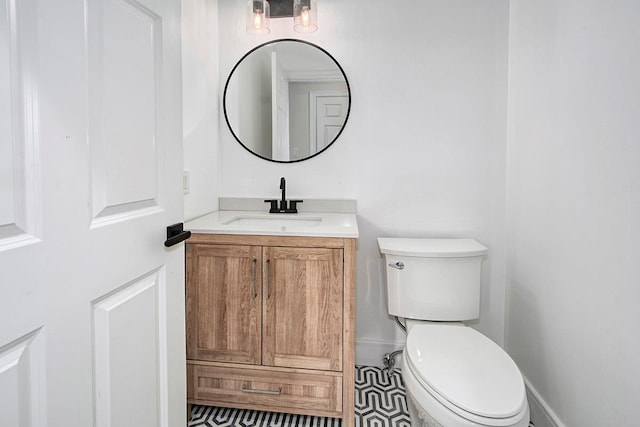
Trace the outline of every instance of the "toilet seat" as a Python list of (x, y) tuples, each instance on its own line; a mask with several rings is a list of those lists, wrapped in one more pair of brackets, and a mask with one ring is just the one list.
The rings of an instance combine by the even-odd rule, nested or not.
[(502, 425), (506, 421), (521, 417), (521, 413), (526, 409), (526, 394), (523, 379), (516, 365), (503, 349), (488, 338), (473, 329), (460, 324), (420, 323), (410, 328), (407, 338), (405, 352), (410, 371), (428, 392), (443, 405), (463, 418), (488, 425)]

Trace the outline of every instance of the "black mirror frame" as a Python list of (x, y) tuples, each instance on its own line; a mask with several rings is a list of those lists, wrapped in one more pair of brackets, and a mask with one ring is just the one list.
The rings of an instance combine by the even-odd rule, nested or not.
[[(352, 100), (350, 86), (346, 74), (341, 66), (333, 56), (327, 51), (321, 47), (307, 41), (289, 38), (270, 40), (255, 47), (242, 56), (232, 69), (226, 81), (223, 96), (223, 110), (227, 127), (235, 139), (242, 147), (253, 155), (262, 159), (276, 163), (295, 163), (311, 159), (322, 153), (332, 146), (342, 133), (348, 121), (350, 114)], [(228, 87), (230, 83), (231, 78), (236, 70), (246, 57), (255, 51), (263, 47), (278, 42), (293, 42), (302, 43), (313, 47), (321, 51), (329, 57), (336, 65), (344, 78), (347, 89), (349, 100), (347, 111), (344, 122), (340, 130), (329, 144), (321, 150), (313, 154), (303, 158), (295, 160), (276, 160), (268, 158), (254, 152), (241, 141), (232, 128), (227, 112), (226, 100)]]

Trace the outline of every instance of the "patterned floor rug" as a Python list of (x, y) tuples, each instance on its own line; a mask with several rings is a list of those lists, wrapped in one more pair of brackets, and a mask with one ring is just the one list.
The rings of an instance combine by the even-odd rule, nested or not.
[[(390, 376), (379, 368), (371, 367), (356, 367), (356, 392), (355, 403), (356, 427), (411, 427), (406, 405), (405, 393), (400, 374), (397, 370)], [(194, 406), (188, 427), (336, 427), (340, 427), (342, 422), (338, 419), (266, 412), (201, 406)]]

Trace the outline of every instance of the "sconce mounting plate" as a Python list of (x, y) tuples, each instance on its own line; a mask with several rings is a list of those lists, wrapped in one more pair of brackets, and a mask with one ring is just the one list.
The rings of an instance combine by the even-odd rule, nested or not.
[(293, 0), (269, 0), (270, 12), (271, 18), (293, 17)]

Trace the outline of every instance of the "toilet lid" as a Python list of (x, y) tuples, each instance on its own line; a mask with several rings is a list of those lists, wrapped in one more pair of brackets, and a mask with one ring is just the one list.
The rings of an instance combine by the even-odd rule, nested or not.
[(488, 338), (471, 328), (459, 325), (445, 324), (420, 324), (411, 328), (407, 337), (405, 350), (412, 372), (442, 398), (456, 407), (468, 412), (482, 417), (503, 418), (514, 416), (520, 412), (525, 402), (525, 390), (523, 380), (519, 369), (505, 351)]

